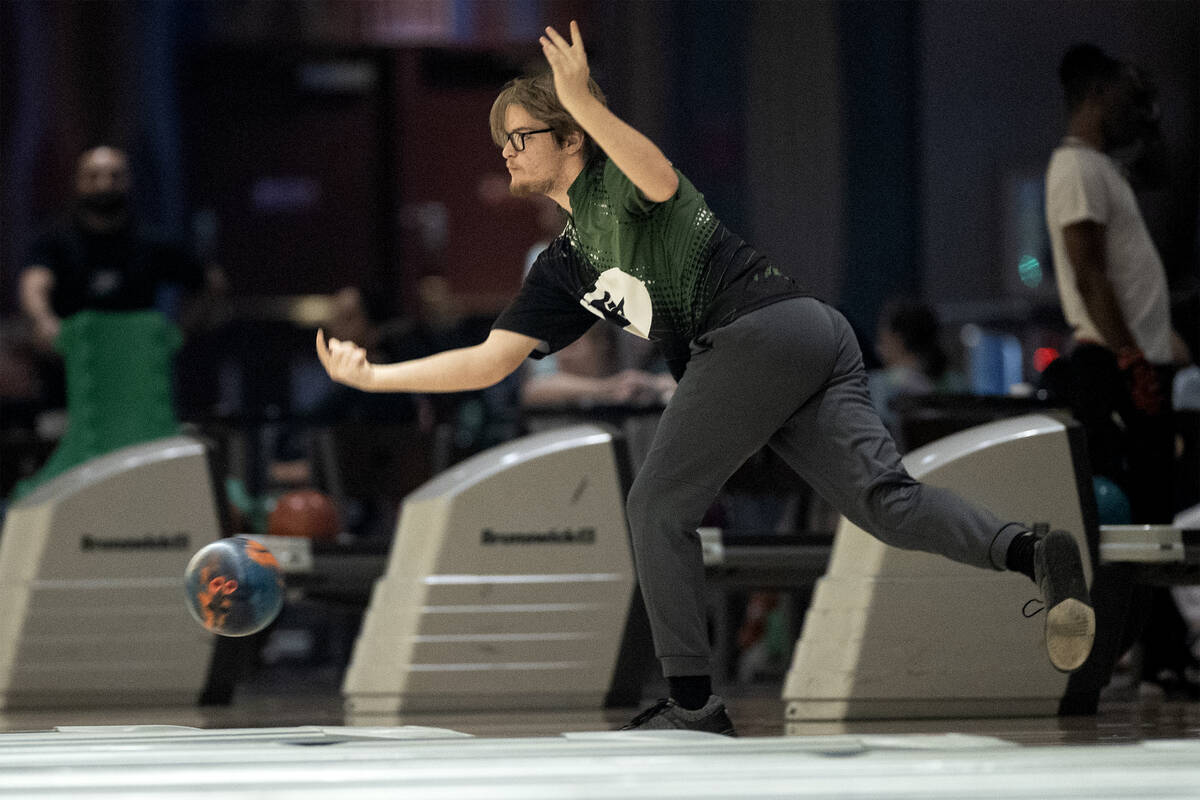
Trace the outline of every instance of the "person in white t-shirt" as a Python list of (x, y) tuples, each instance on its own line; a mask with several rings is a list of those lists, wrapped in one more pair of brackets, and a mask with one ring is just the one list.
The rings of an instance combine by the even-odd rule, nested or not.
[[(1170, 463), (1170, 382), (1173, 338), (1165, 270), (1142, 217), (1132, 187), (1112, 153), (1135, 145), (1156, 130), (1158, 116), (1138, 72), (1091, 45), (1076, 45), (1065, 54), (1060, 71), (1069, 111), (1068, 134), (1051, 157), (1046, 177), (1046, 212), (1060, 300), (1076, 341), (1070, 359), (1073, 381), (1072, 399), (1078, 401), (1081, 422), (1088, 430), (1093, 472), (1114, 479), (1128, 491), (1135, 518), (1145, 522), (1170, 521), (1170, 479), (1143, 482), (1142, 462)], [(1141, 452), (1134, 442), (1165, 426), (1165, 450)], [(1121, 419), (1125, 435), (1114, 435), (1113, 413)]]
[[(1134, 523), (1169, 523), (1174, 511), (1171, 494), (1174, 435), (1170, 404), (1173, 337), (1165, 269), (1144, 222), (1130, 181), (1114, 154), (1134, 151), (1157, 136), (1158, 116), (1153, 90), (1142, 73), (1088, 43), (1068, 49), (1059, 70), (1068, 109), (1067, 135), (1053, 153), (1046, 174), (1046, 212), (1060, 301), (1074, 338), (1073, 349), (1053, 373), (1058, 390), (1086, 431), (1092, 471), (1116, 481), (1128, 493)], [(1094, 712), (1099, 689), (1106, 683), (1115, 659), (1139, 636), (1149, 593), (1135, 587), (1131, 575), (1098, 569), (1092, 596), (1109, 597), (1107, 613), (1097, 600), (1098, 626), (1106, 615), (1115, 634), (1111, 648), (1100, 647), (1100, 631), (1090, 664), (1072, 678), (1064, 705), (1074, 712)]]

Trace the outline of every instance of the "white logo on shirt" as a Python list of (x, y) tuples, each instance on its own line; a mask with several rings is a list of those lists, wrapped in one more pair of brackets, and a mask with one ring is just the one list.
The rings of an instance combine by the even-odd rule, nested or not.
[(581, 303), (599, 317), (618, 323), (627, 331), (643, 338), (649, 338), (653, 314), (651, 298), (643, 282), (617, 268), (612, 268), (600, 274), (593, 289), (581, 299)]

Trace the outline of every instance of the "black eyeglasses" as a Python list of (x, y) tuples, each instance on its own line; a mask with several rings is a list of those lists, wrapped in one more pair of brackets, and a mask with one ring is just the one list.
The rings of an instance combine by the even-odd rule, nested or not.
[(541, 129), (528, 131), (515, 131), (511, 132), (506, 135), (507, 142), (510, 143), (515, 151), (520, 152), (525, 149), (525, 138), (531, 135), (541, 133), (552, 132), (554, 128), (545, 128)]

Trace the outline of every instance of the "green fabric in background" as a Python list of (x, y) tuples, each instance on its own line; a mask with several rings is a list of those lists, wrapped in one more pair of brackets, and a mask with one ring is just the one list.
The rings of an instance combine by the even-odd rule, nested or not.
[(88, 460), (126, 446), (178, 434), (179, 429), (171, 399), (171, 360), (181, 344), (180, 332), (162, 313), (155, 311), (117, 312), (84, 311), (65, 319), (55, 347), (65, 358), (68, 424), (64, 437), (41, 470), (16, 485), (12, 500), (19, 499), (47, 481)]

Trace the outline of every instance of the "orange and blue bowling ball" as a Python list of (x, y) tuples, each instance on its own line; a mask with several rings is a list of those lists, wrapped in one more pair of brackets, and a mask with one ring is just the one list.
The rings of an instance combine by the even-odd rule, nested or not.
[(267, 548), (254, 540), (243, 535), (219, 540), (199, 550), (191, 559), (186, 569), (184, 586), (189, 612), (204, 628), (219, 635), (233, 637), (250, 635), (267, 627), (278, 615), (283, 605), (284, 583), (279, 563)]

